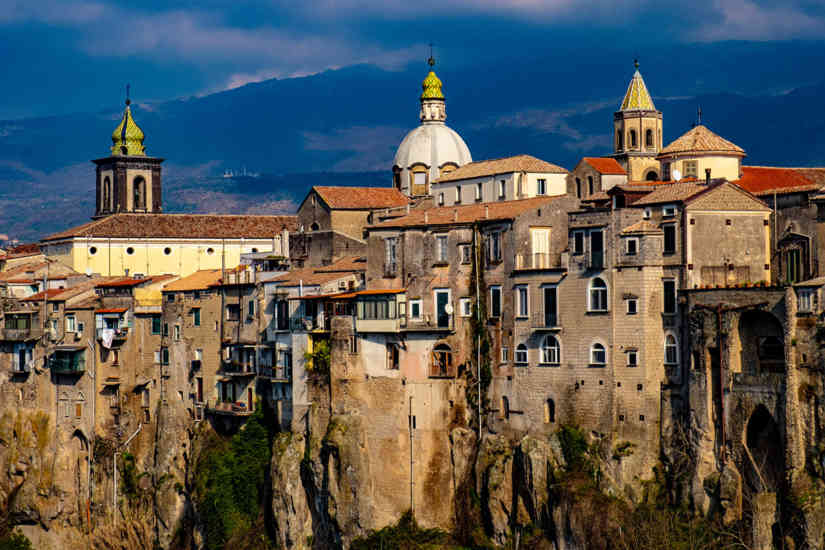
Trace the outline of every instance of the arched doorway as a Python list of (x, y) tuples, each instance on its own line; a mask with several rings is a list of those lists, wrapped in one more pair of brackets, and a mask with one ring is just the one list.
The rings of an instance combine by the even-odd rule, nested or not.
[(765, 492), (779, 492), (784, 478), (784, 458), (782, 437), (778, 425), (771, 414), (764, 405), (759, 405), (750, 416), (745, 431), (745, 442), (747, 453), (747, 458), (745, 468), (745, 481), (748, 487), (754, 494)]

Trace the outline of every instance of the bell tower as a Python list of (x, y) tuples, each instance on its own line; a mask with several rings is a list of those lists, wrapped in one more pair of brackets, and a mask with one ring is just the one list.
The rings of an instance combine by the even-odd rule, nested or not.
[(92, 161), (96, 164), (96, 209), (94, 219), (118, 213), (161, 213), (162, 208), (161, 165), (164, 159), (146, 156), (144, 144), (144, 134), (133, 118), (130, 107), (129, 86), (127, 86), (126, 104), (121, 121), (111, 136), (112, 143), (110, 156)]
[(660, 167), (656, 158), (662, 147), (662, 113), (656, 109), (640, 72), (638, 60), (634, 60), (635, 70), (619, 110), (614, 113), (614, 128), (613, 134), (614, 152), (613, 156), (627, 171), (629, 181), (656, 180), (660, 179)]

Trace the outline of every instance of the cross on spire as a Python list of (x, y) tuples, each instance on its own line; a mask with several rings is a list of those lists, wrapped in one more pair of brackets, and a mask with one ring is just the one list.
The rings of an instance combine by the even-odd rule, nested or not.
[(435, 60), (433, 56), (433, 43), (431, 42), (430, 41), (429, 46), (430, 54), (427, 62), (430, 67), (433, 67), (435, 64)]
[(697, 109), (697, 124), (700, 125), (702, 124), (702, 112), (701, 105), (699, 105)]
[(130, 105), (131, 101), (130, 100), (130, 84), (127, 83), (126, 88), (126, 104), (127, 106)]

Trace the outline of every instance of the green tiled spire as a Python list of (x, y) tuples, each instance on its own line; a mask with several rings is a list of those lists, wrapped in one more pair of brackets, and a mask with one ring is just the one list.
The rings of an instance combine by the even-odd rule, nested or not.
[(130, 106), (130, 100), (127, 98), (122, 120), (112, 134), (112, 142), (111, 153), (115, 156), (141, 156), (145, 155), (145, 149), (143, 145), (144, 137), (144, 133), (136, 123), (131, 113)]
[(620, 108), (621, 111), (634, 110), (655, 110), (655, 106), (638, 69), (639, 65), (637, 60), (634, 63), (636, 70), (630, 83), (623, 101)]
[(428, 61), (431, 69), (422, 83), (422, 87), (423, 91), (421, 95), (421, 100), (426, 100), (430, 99), (441, 100), (445, 100), (442, 90), (442, 83), (435, 73), (432, 69), (435, 63), (435, 59), (431, 56)]

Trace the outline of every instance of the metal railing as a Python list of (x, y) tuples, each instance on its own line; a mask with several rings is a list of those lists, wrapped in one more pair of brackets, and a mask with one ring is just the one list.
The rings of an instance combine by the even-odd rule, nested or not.
[(560, 267), (560, 262), (556, 255), (545, 253), (533, 253), (531, 254), (515, 254), (514, 268), (518, 270), (541, 269), (548, 269)]

